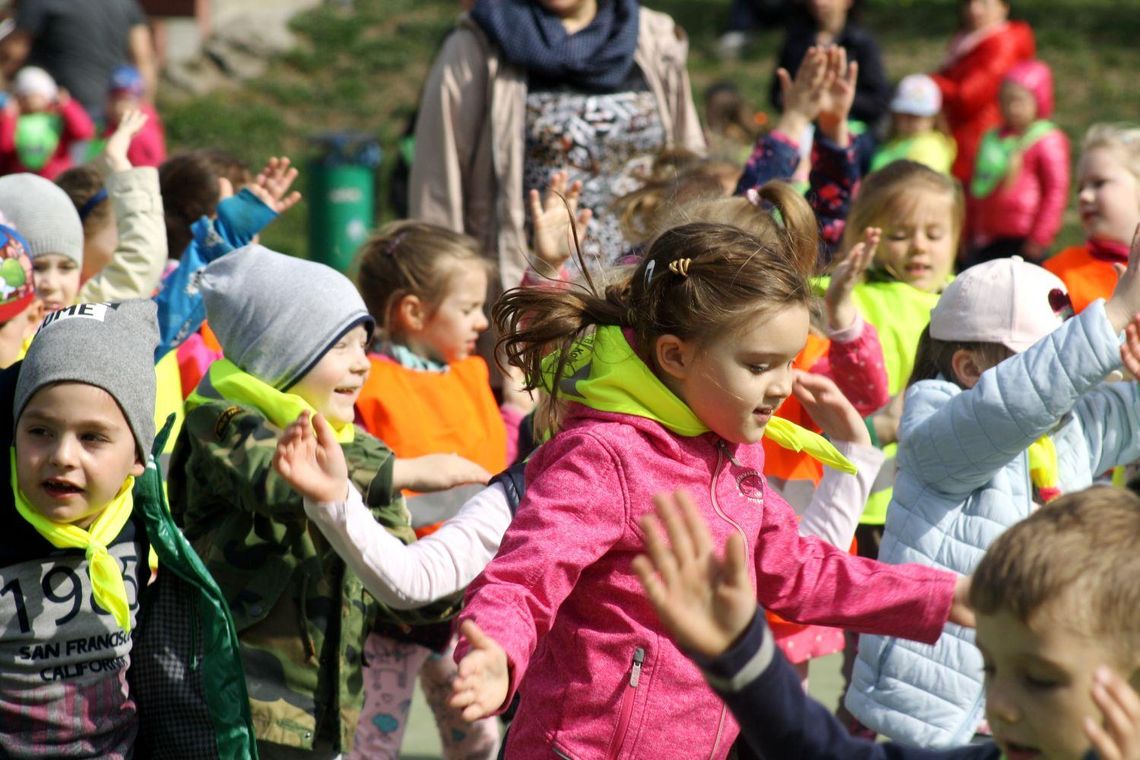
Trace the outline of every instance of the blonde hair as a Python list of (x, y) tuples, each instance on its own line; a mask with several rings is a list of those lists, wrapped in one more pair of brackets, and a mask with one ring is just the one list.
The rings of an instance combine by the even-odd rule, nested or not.
[(417, 221), (397, 221), (384, 226), (363, 244), (358, 254), (357, 286), (383, 337), (392, 338), (392, 309), (407, 295), (415, 295), (432, 311), (444, 297), (457, 265), (476, 265), (488, 270), (489, 266), (477, 241), (470, 237), (439, 226)]
[(1135, 178), (1140, 179), (1140, 126), (1126, 123), (1099, 123), (1091, 126), (1086, 133), (1081, 146), (1082, 154), (1096, 148), (1115, 149), (1124, 157), (1123, 165)]
[(916, 202), (915, 192), (922, 189), (944, 193), (953, 199), (953, 212), (950, 220), (953, 249), (957, 249), (965, 220), (965, 197), (960, 183), (952, 177), (910, 160), (898, 160), (866, 176), (859, 190), (847, 219), (842, 240), (842, 250), (847, 251), (859, 241), (867, 227), (886, 227), (888, 221), (910, 212)]
[(1065, 615), (1082, 630), (1103, 637), (1124, 654), (1131, 656), (1140, 645), (1140, 557), (1136, 540), (1140, 533), (1140, 498), (1126, 490), (1107, 487), (1094, 487), (1062, 496), (1008, 529), (990, 546), (973, 575), (968, 602), (980, 614), (991, 615), (1007, 611), (1027, 626), (1039, 608), (1063, 598)]

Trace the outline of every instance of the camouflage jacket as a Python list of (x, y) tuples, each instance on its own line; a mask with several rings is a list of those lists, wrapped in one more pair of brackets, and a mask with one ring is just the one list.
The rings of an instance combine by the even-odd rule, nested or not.
[[(254, 726), (259, 740), (309, 750), (318, 736), (331, 740), (342, 752), (350, 749), (363, 698), (362, 653), (364, 634), (377, 619), (405, 625), (436, 623), (452, 617), (459, 607), (450, 597), (418, 610), (387, 610), (379, 605), (305, 516), (302, 500), (275, 471), (271, 462), (281, 431), (254, 408), (216, 399), (189, 410), (171, 459), (169, 490), (172, 512), (227, 598), (238, 631)], [(343, 444), (351, 478), (379, 522), (405, 543), (415, 539), (403, 498), (391, 490), (393, 454), (382, 442), (357, 427), (354, 442)]]

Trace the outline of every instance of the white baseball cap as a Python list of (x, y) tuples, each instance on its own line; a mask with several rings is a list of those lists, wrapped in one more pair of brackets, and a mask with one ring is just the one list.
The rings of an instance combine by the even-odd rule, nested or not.
[(901, 80), (888, 109), (892, 112), (925, 117), (935, 116), (941, 111), (942, 105), (941, 92), (933, 79), (925, 74), (913, 74), (905, 77)]
[(1023, 351), (1059, 327), (1073, 312), (1066, 286), (1055, 274), (1015, 256), (982, 263), (966, 270), (945, 289), (931, 313), (930, 337), (943, 341), (993, 343), (1001, 344), (1015, 352)]

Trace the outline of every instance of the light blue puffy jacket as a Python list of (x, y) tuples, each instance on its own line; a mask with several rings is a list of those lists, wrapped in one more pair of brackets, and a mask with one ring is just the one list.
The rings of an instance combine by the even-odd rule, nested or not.
[[(1102, 383), (1107, 374), (1120, 368), (1119, 341), (1105, 315), (1104, 302), (1099, 300), (1035, 345), (984, 373), (969, 392), (941, 379), (917, 382), (907, 393), (899, 432), (898, 469), (893, 499), (890, 504), (879, 559), (892, 564), (915, 562), (966, 574), (972, 573), (988, 547), (1006, 528), (1029, 515), (1033, 504), (1026, 448), (1050, 430), (1057, 450), (1062, 491), (1086, 488), (1100, 472), (1140, 458), (1140, 395), (1135, 382)], [(948, 623), (935, 646), (874, 635), (861, 635), (858, 656), (845, 702), (852, 714), (869, 727), (896, 740), (932, 748), (967, 744), (983, 717), (983, 663), (971, 630)]]

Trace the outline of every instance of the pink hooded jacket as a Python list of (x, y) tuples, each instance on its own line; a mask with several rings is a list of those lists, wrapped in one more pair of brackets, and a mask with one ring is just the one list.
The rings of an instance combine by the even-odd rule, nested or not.
[[(972, 244), (976, 247), (984, 246), (1000, 238), (1022, 238), (1046, 248), (1051, 245), (1062, 224), (1062, 216), (1067, 202), (1070, 182), (1070, 146), (1068, 138), (1060, 129), (1053, 129), (1030, 146), (1021, 156), (1020, 169), (1010, 180), (1004, 182), (989, 196), (983, 199), (970, 198), (969, 221)], [(1052, 75), (1048, 65), (1038, 60), (1020, 62), (1008, 72), (1003, 81), (1020, 85), (1033, 94), (1037, 104), (1037, 120), (1051, 118), (1054, 103)], [(1002, 138), (1010, 133), (1003, 127), (997, 127)]]
[[(518, 691), (522, 701), (507, 738), (506, 758), (725, 758), (739, 728), (693, 664), (663, 630), (630, 565), (644, 547), (639, 518), (653, 509), (652, 494), (668, 489), (685, 489), (696, 499), (719, 547), (733, 531), (741, 534), (754, 561), (749, 570), (763, 605), (788, 619), (936, 641), (948, 616), (956, 580), (952, 574), (915, 565), (888, 566), (852, 556), (817, 539), (799, 537), (795, 512), (771, 489), (763, 476), (763, 446), (728, 444), (712, 433), (684, 438), (649, 418), (599, 411), (571, 403), (561, 432), (537, 451), (526, 468), (527, 492), (495, 558), (469, 588), (463, 619), (472, 619), (505, 649), (512, 675), (505, 707)], [(462, 659), (470, 645), (462, 640), (455, 659)]]

